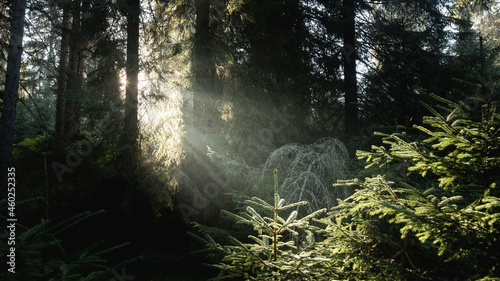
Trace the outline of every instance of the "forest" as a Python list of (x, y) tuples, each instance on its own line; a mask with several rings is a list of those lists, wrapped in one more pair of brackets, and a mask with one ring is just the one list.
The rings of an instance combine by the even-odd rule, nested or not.
[(0, 217), (1, 280), (38, 281), (100, 280), (104, 281), (287, 280), (500, 280), (500, 113), (495, 111), (500, 91), (500, 2), (491, 0), (0, 0)]

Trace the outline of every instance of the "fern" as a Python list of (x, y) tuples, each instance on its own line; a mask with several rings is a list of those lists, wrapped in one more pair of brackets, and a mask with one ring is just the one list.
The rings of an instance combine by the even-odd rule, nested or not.
[[(111, 275), (110, 271), (119, 265), (110, 266), (104, 257), (106, 253), (110, 252), (129, 244), (127, 243), (103, 250), (99, 250), (104, 244), (103, 240), (94, 244), (76, 253), (71, 254), (67, 252), (61, 240), (57, 238), (59, 233), (70, 230), (72, 227), (80, 222), (100, 213), (101, 211), (96, 212), (87, 212), (81, 213), (56, 224), (52, 224), (49, 220), (42, 220), (39, 224), (29, 227), (16, 223), (17, 234), (15, 247), (16, 251), (16, 260), (25, 262), (21, 266), (17, 266), (15, 274), (5, 271), (0, 273), (0, 280), (49, 280), (101, 280)], [(9, 247), (0, 247), (0, 253), (5, 258), (9, 252)], [(0, 202), (0, 209), (3, 210), (8, 206), (5, 199)], [(140, 257), (124, 261), (124, 265)], [(20, 206), (28, 201), (20, 201)], [(1, 215), (2, 219), (7, 218)]]

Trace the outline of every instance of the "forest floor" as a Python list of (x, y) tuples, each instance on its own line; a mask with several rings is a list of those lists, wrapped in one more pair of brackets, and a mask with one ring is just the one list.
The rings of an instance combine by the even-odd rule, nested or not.
[(202, 264), (203, 260), (201, 257), (196, 256), (180, 252), (161, 252), (157, 249), (146, 249), (140, 253), (144, 258), (144, 260), (131, 265), (130, 266), (130, 271), (129, 275), (137, 277), (137, 280), (158, 281), (205, 281), (216, 276), (217, 272)]

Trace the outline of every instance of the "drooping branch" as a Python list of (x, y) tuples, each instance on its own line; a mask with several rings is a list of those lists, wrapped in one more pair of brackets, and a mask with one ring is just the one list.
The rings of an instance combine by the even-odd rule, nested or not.
[(345, 177), (346, 167), (346, 162), (348, 158), (347, 150), (343, 143), (335, 139), (326, 138), (309, 145), (288, 144), (274, 151), (264, 165), (264, 171), (275, 168), (281, 171), (285, 176), (280, 188), (280, 193), (288, 202), (300, 201), (304, 200), (308, 202), (306, 206), (310, 212), (326, 207), (330, 207), (334, 205), (337, 198), (343, 198), (347, 197), (347, 191), (341, 188), (331, 186), (337, 179), (341, 179)]

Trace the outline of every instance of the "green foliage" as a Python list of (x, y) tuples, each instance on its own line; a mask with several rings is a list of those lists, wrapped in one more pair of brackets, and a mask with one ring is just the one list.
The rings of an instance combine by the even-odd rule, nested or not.
[[(209, 235), (205, 233), (205, 239), (200, 238), (209, 249), (216, 250), (224, 254), (224, 257), (220, 263), (212, 266), (220, 269), (220, 275), (214, 280), (221, 280), (242, 277), (246, 280), (319, 280), (322, 276), (322, 271), (318, 270), (328, 260), (322, 256), (320, 251), (313, 249), (316, 244), (314, 232), (318, 229), (309, 224), (310, 220), (326, 210), (322, 209), (300, 219), (297, 218), (297, 211), (290, 212), (287, 218), (281, 217), (280, 212), (291, 209), (307, 203), (303, 201), (285, 205), (285, 200), (280, 198), (278, 191), (277, 172), (275, 169), (274, 200), (274, 206), (256, 197), (246, 201), (247, 206), (245, 211), (240, 214), (225, 213), (239, 223), (253, 226), (258, 235), (248, 235), (248, 242), (243, 242), (233, 237), (228, 237), (233, 245), (220, 245)], [(285, 241), (285, 234), (303, 235), (302, 243), (292, 240)]]
[(289, 144), (283, 146), (272, 152), (264, 165), (264, 172), (269, 171), (272, 166), (284, 172), (285, 177), (280, 188), (280, 194), (288, 201), (304, 201), (308, 202), (306, 208), (308, 213), (323, 208), (330, 208), (334, 206), (338, 198), (344, 199), (348, 196), (347, 189), (341, 186), (337, 186), (332, 189), (331, 183), (337, 180), (345, 178), (347, 167), (348, 153), (346, 148), (342, 142), (336, 139), (330, 138), (326, 138), (318, 140), (314, 143), (309, 145)]
[[(285, 220), (277, 213), (287, 209), (294, 209), (305, 202), (293, 203), (285, 206), (278, 193), (278, 185), (275, 179), (274, 206), (256, 197), (246, 201), (246, 210), (239, 214), (225, 213), (240, 223), (253, 226), (258, 235), (248, 235), (248, 243), (234, 238), (229, 238), (233, 245), (220, 245), (208, 234), (202, 241), (210, 248), (224, 254), (222, 261), (214, 266), (222, 271), (216, 279), (241, 278), (248, 280), (332, 280), (404, 280), (487, 279), (498, 278), (499, 259), (497, 252), (500, 234), (499, 221), (500, 200), (499, 196), (500, 116), (496, 111), (496, 103), (493, 93), (486, 100), (482, 100), (478, 110), (437, 97), (442, 104), (440, 112), (426, 105), (433, 115), (424, 118), (425, 126), (414, 126), (428, 136), (422, 140), (415, 140), (404, 133), (382, 134), (384, 146), (373, 146), (372, 152), (358, 151), (358, 157), (369, 162), (368, 168), (373, 166), (386, 167), (388, 176), (377, 175), (358, 180), (339, 181), (336, 186), (351, 185), (359, 187), (354, 194), (334, 207), (326, 218), (318, 220), (326, 226), (322, 229), (310, 225), (309, 220), (318, 215), (319, 211), (297, 220), (297, 211), (292, 211)], [(285, 240), (285, 233), (305, 238), (302, 246), (294, 240)], [(318, 233), (322, 234), (323, 241), (316, 242), (314, 238)]]
[[(433, 115), (424, 118), (425, 126), (415, 126), (429, 136), (423, 141), (408, 142), (404, 134), (384, 134), (384, 143), (390, 147), (374, 146), (372, 152), (358, 152), (358, 157), (378, 166), (400, 163), (401, 176), (393, 182), (380, 175), (361, 180), (353, 180), (342, 182), (360, 187), (353, 195), (334, 208), (328, 219), (322, 220), (326, 225), (327, 240), (333, 258), (332, 267), (346, 279), (351, 278), (397, 280), (422, 279), (441, 280), (445, 278), (476, 279), (498, 277), (499, 259), (496, 250), (499, 246), (499, 220), (500, 200), (498, 196), (500, 143), (500, 116), (496, 111), (496, 102), (491, 94), (487, 100), (482, 100), (477, 113), (466, 106), (436, 97), (443, 105), (444, 115), (426, 105)], [(427, 266), (432, 260), (432, 267)]]
[[(100, 241), (76, 252), (67, 251), (67, 245), (57, 237), (62, 233), (69, 230), (74, 226), (79, 223), (103, 212), (101, 211), (96, 212), (85, 212), (78, 214), (59, 223), (52, 223), (48, 220), (43, 220), (39, 223), (31, 227), (24, 226), (16, 222), (16, 227), (15, 231), (16, 235), (15, 244), (2, 243), (0, 250), (3, 262), (5, 265), (7, 256), (10, 252), (11, 247), (15, 247), (15, 257), (16, 261), (15, 274), (5, 270), (0, 273), (0, 280), (24, 280), (28, 281), (35, 280), (80, 280), (106, 280), (111, 275), (110, 271), (117, 266), (108, 266), (105, 255), (110, 252), (126, 245), (127, 243), (110, 248), (102, 249), (104, 242)], [(2, 213), (6, 213), (7, 203), (5, 199), (0, 202)], [(24, 201), (18, 203), (18, 207), (30, 202)], [(5, 229), (6, 237), (10, 236)], [(2, 215), (2, 220), (7, 218)], [(130, 260), (125, 263), (132, 262)]]
[(13, 148), (13, 159), (20, 161), (25, 161), (33, 157), (33, 154), (39, 154), (42, 152), (47, 151), (48, 146), (48, 142), (54, 138), (48, 135), (39, 135), (32, 138), (27, 138), (17, 144)]
[[(457, 79), (465, 80), (476, 79), (476, 75), (479, 71), (479, 50), (477, 42), (478, 35), (471, 29), (463, 29), (461, 25), (472, 25), (470, 21), (463, 18), (451, 17), (444, 10), (439, 8), (436, 1), (394, 1), (387, 3), (366, 3), (370, 12), (370, 22), (362, 27), (367, 33), (364, 45), (370, 49), (368, 57), (374, 61), (365, 76), (364, 86), (365, 94), (360, 109), (363, 113), (362, 119), (369, 125), (381, 124), (386, 125), (393, 124), (394, 118), (400, 124), (410, 127), (419, 122), (426, 113), (425, 109), (414, 104), (422, 101), (429, 103), (434, 101), (427, 93), (435, 93), (441, 96), (457, 101), (466, 98), (469, 92), (459, 83)], [(458, 32), (451, 32), (447, 27), (452, 25), (456, 26)], [(452, 8), (448, 11), (453, 14)]]

